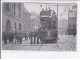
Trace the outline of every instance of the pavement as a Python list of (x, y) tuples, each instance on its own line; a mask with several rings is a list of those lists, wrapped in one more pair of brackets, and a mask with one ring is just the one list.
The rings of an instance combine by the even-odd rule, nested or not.
[(27, 40), (23, 39), (22, 44), (15, 43), (15, 40), (14, 43), (10, 43), (6, 44), (3, 43), (2, 45), (2, 49), (5, 50), (20, 50), (33, 51), (76, 51), (76, 35), (75, 37), (72, 35), (63, 35), (65, 34), (57, 36), (60, 38), (57, 40), (57, 44), (51, 43), (47, 44), (43, 43), (45, 44), (41, 44), (41, 40), (39, 44), (35, 43), (37, 44), (30, 44), (30, 39)]

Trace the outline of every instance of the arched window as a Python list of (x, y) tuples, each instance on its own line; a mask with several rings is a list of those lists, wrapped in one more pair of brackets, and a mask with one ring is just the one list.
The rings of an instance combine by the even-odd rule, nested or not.
[(17, 30), (16, 21), (15, 24), (15, 33)]
[(6, 31), (10, 31), (11, 29), (11, 24), (10, 20), (7, 20), (6, 23)]
[(21, 23), (19, 23), (19, 29), (21, 32)]

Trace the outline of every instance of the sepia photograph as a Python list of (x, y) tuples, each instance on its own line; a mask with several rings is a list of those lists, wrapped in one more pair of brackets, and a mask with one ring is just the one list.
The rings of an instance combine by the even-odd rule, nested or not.
[(76, 34), (77, 30), (77, 4), (75, 3), (48, 3), (44, 2), (46, 3), (36, 2), (22, 2), (24, 3), (18, 2), (3, 2), (2, 5), (2, 50), (14, 50), (25, 51), (23, 50), (28, 51), (76, 51), (77, 47), (77, 32)]

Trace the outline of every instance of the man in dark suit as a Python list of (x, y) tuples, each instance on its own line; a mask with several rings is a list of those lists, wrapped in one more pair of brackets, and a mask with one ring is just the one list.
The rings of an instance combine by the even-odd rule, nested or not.
[(33, 33), (32, 30), (29, 34), (31, 41), (30, 43), (32, 44), (33, 42)]
[(13, 43), (14, 36), (13, 31), (10, 31), (9, 34), (9, 42), (12, 43)]
[(41, 41), (41, 31), (38, 30), (37, 33), (37, 45), (39, 42), (39, 38)]
[(73, 33), (75, 38), (76, 33), (76, 29), (75, 28)]
[(3, 32), (2, 36), (3, 34), (3, 38), (5, 45), (7, 42), (7, 32)]
[(34, 45), (36, 43), (37, 31), (34, 31)]

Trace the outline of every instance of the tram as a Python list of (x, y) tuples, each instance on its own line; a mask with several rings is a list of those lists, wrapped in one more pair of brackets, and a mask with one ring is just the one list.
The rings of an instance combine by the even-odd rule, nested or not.
[(42, 42), (49, 41), (54, 41), (52, 42), (57, 43), (58, 35), (58, 18), (55, 11), (50, 9), (48, 10), (41, 9), (43, 10), (40, 12), (40, 20), (41, 24), (42, 36)]

